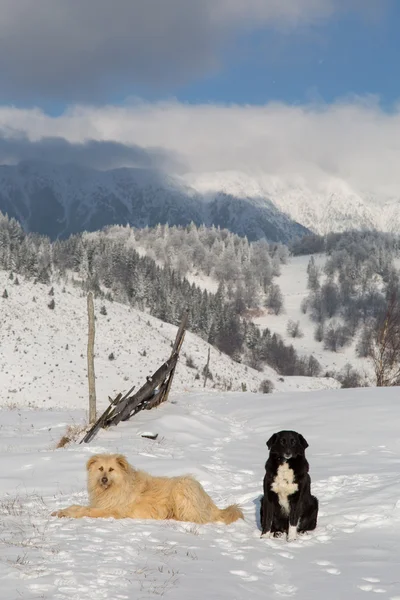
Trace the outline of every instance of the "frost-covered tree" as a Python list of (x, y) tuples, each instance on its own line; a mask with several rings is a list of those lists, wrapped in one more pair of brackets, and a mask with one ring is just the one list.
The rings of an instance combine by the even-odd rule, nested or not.
[(269, 291), (266, 300), (266, 306), (271, 309), (274, 314), (278, 315), (283, 312), (284, 303), (282, 294), (279, 285), (275, 284), (272, 284), (269, 289)]
[(320, 285), (320, 280), (319, 282), (320, 274), (320, 269), (316, 266), (314, 257), (311, 255), (307, 268), (307, 287), (314, 292), (319, 289)]
[(336, 352), (341, 348), (347, 345), (351, 342), (351, 335), (348, 329), (343, 325), (339, 323), (331, 322), (327, 327), (324, 336), (324, 347), (329, 350)]
[(290, 337), (294, 338), (298, 338), (303, 337), (303, 334), (300, 328), (300, 322), (298, 321), (289, 320), (287, 324), (287, 332)]

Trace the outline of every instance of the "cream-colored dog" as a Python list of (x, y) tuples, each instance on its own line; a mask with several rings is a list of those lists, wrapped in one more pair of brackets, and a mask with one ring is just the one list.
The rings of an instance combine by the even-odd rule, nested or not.
[(236, 504), (220, 510), (205, 491), (199, 482), (189, 475), (174, 477), (154, 477), (142, 471), (136, 470), (129, 464), (124, 456), (119, 454), (99, 454), (92, 457), (87, 461), (89, 506), (73, 505), (67, 508), (53, 512), (51, 516), (78, 518), (82, 517), (152, 519), (172, 519), (202, 524), (220, 521), (228, 525), (244, 516), (241, 510)]

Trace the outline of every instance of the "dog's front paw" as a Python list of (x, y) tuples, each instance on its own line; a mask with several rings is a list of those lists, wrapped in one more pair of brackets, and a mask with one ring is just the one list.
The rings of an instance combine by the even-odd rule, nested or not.
[(51, 516), (56, 517), (62, 518), (68, 516), (67, 511), (67, 509), (61, 509), (63, 510), (58, 510), (51, 513)]
[(272, 538), (272, 534), (271, 531), (266, 531), (268, 532), (263, 532), (260, 537), (262, 539), (268, 539)]
[(82, 515), (85, 509), (81, 506), (77, 505), (72, 505), (70, 507), (56, 511), (55, 511), (50, 515), (60, 518), (76, 518)]
[(297, 540), (297, 527), (295, 526), (290, 526), (289, 529), (287, 539), (288, 542), (295, 541)]

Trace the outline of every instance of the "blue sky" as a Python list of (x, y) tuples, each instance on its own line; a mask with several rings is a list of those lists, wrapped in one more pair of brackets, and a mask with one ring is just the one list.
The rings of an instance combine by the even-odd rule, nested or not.
[(36, 105), (53, 114), (61, 113), (66, 105), (75, 103), (118, 104), (133, 96), (153, 101), (172, 97), (190, 103), (215, 103), (263, 104), (276, 100), (291, 104), (305, 104), (315, 101), (330, 102), (349, 95), (379, 94), (384, 106), (390, 107), (398, 98), (398, 61), (400, 53), (400, 2), (396, 0), (236, 0), (147, 0), (145, 5), (141, 0), (83, 0), (79, 3), (62, 0), (25, 0), (23, 13), (15, 0), (0, 0), (0, 10), (8, 16), (0, 27), (0, 103), (24, 107)]
[(272, 100), (303, 104), (315, 100), (329, 102), (353, 94), (359, 95), (372, 94), (380, 96), (384, 105), (389, 106), (400, 97), (400, 1), (378, 20), (362, 20), (358, 16), (346, 14), (336, 17), (321, 25), (284, 33), (271, 29), (253, 32), (230, 45), (223, 54), (222, 68), (216, 73), (170, 91), (182, 100), (193, 102), (229, 102), (263, 104)]

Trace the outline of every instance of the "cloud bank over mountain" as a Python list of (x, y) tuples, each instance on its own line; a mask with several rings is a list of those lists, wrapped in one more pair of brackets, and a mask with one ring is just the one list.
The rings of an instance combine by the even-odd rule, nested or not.
[[(195, 174), (224, 171), (240, 171), (255, 176), (263, 174), (285, 178), (300, 177), (312, 186), (331, 178), (344, 181), (355, 189), (373, 193), (400, 194), (400, 172), (398, 168), (398, 158), (400, 151), (400, 107), (390, 112), (383, 111), (376, 98), (354, 98), (331, 105), (320, 104), (297, 106), (275, 103), (259, 106), (215, 105), (211, 104), (193, 105), (171, 102), (148, 103), (138, 102), (123, 106), (78, 106), (72, 107), (58, 117), (52, 117), (37, 109), (28, 110), (6, 107), (0, 108), (0, 155), (4, 162), (7, 156), (13, 156), (13, 162), (43, 152), (48, 158), (66, 156), (70, 162), (81, 161), (86, 165), (101, 168), (124, 166), (151, 166), (165, 170), (173, 174), (186, 172)], [(56, 142), (43, 138), (61, 138)]]

